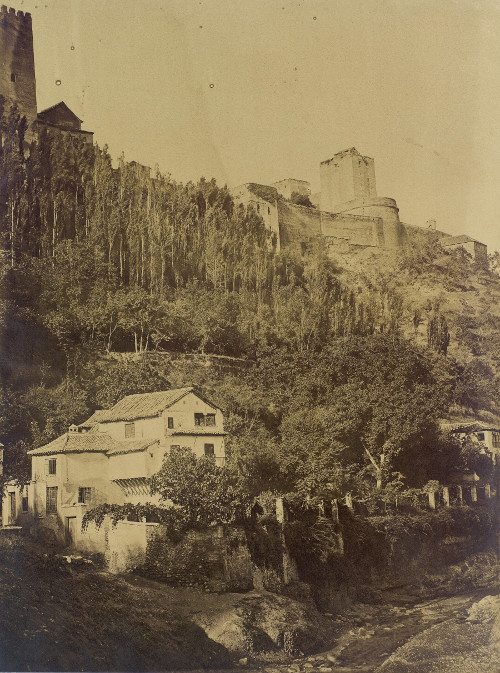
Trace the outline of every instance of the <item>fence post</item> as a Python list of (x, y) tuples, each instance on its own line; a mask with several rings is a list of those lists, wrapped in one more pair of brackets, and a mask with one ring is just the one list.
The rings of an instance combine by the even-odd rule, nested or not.
[(457, 496), (459, 505), (462, 505), (463, 503), (463, 496), (462, 487), (463, 486), (459, 485), (455, 488), (457, 488)]
[(485, 497), (486, 499), (490, 499), (491, 497), (491, 486), (490, 484), (486, 484), (485, 487)]
[(284, 505), (283, 498), (277, 498), (276, 501), (276, 518), (279, 523), (283, 524), (286, 520), (287, 519), (286, 512)]
[(298, 571), (295, 563), (291, 557), (287, 547), (284, 532), (284, 525), (288, 518), (288, 514), (282, 498), (276, 498), (276, 518), (280, 525), (281, 544), (282, 548), (283, 570), (283, 581), (286, 586), (290, 581), (298, 579)]
[(338, 504), (337, 499), (334, 499), (331, 504), (332, 504), (332, 518), (335, 523), (339, 523), (339, 515)]
[(430, 508), (435, 510), (436, 508), (436, 492), (434, 491), (429, 491), (428, 496), (429, 504)]
[(450, 505), (450, 496), (449, 487), (443, 487), (443, 492), (442, 490), (443, 496), (443, 498), (444, 504), (447, 507), (451, 506)]
[(351, 493), (347, 493), (345, 497), (345, 503), (348, 508), (352, 511), (354, 511), (353, 502)]

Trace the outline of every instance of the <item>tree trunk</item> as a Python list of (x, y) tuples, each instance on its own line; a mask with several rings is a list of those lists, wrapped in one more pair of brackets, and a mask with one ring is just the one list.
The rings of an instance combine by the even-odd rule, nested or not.
[(120, 246), (119, 253), (120, 261), (119, 259), (120, 265), (120, 281), (123, 281), (123, 237), (120, 233)]
[(380, 456), (380, 464), (377, 464), (376, 460), (366, 446), (363, 446), (364, 449), (367, 455), (375, 470), (376, 480), (376, 484), (377, 490), (381, 490), (383, 486), (383, 467), (385, 460), (385, 455), (383, 452)]
[(11, 202), (11, 237), (10, 235), (11, 241), (11, 268), (15, 267), (14, 266), (14, 234), (15, 230), (14, 223), (14, 204), (15, 203)]

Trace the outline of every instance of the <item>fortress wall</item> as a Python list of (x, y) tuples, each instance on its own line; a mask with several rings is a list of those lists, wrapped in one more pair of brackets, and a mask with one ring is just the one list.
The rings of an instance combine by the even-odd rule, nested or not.
[(278, 209), (276, 203), (273, 203), (262, 200), (254, 199), (249, 199), (248, 204), (253, 206), (258, 214), (263, 220), (266, 226), (276, 237), (276, 252), (280, 252), (280, 230), (278, 213)]
[(277, 201), (278, 193), (275, 188), (259, 185), (256, 186), (264, 191), (262, 196), (260, 196), (246, 185), (241, 185), (231, 190), (231, 193), (236, 202), (244, 205), (245, 207), (252, 206), (256, 212), (263, 220), (267, 228), (275, 235), (276, 241), (275, 251), (279, 253), (281, 244), (279, 219)]
[(311, 237), (321, 235), (327, 237), (332, 244), (337, 238), (337, 243), (344, 242), (350, 245), (377, 246), (383, 246), (385, 241), (384, 232), (384, 223), (380, 217), (371, 217), (350, 213), (334, 214), (292, 204), (282, 201), (278, 201), (278, 212), (281, 243), (282, 247), (296, 247)]
[(476, 241), (474, 241), (474, 249), (473, 256), (476, 261), (483, 264), (488, 264), (488, 254), (486, 245)]
[(451, 235), (439, 230), (406, 223), (400, 223), (407, 237), (417, 236), (426, 238), (430, 241), (434, 241), (436, 237), (441, 238)]
[(321, 212), (315, 209), (299, 206), (279, 200), (277, 205), (277, 209), (279, 221), (281, 247), (300, 247), (301, 243), (321, 233)]
[(394, 199), (383, 197), (370, 198), (356, 199), (346, 203), (337, 206), (336, 213), (344, 215), (348, 214), (364, 216), (374, 219), (381, 219), (383, 222), (383, 240), (377, 243), (387, 248), (396, 248), (402, 245), (404, 237), (404, 230), (399, 219), (399, 210)]
[(327, 213), (321, 212), (321, 234), (326, 237), (333, 238), (345, 239), (352, 245), (376, 246), (384, 244), (384, 238), (383, 223), (381, 218), (373, 218), (351, 214), (344, 214), (340, 215), (331, 213)]

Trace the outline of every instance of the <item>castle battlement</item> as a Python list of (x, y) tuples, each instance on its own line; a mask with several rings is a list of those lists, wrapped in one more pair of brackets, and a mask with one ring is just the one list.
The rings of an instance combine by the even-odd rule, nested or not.
[(4, 17), (8, 17), (11, 19), (15, 18), (16, 19), (20, 19), (31, 23), (31, 14), (28, 12), (24, 12), (20, 10), (16, 10), (15, 8), (9, 8), (3, 4), (0, 8), (0, 18)]

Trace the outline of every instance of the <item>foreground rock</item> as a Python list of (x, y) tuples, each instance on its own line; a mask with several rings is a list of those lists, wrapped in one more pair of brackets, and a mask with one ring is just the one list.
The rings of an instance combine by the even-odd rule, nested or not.
[(435, 625), (412, 638), (376, 669), (376, 673), (496, 673), (500, 668), (500, 596), (487, 596), (472, 606), (468, 612), (468, 617), (464, 619), (450, 619)]
[(230, 605), (219, 611), (203, 611), (193, 617), (193, 621), (202, 628), (210, 639), (222, 645), (229, 651), (238, 655), (257, 655), (274, 652), (281, 652), (287, 655), (295, 655), (324, 649), (332, 644), (332, 622), (320, 614), (312, 602), (305, 603), (272, 593), (255, 591), (245, 595), (241, 595)]

